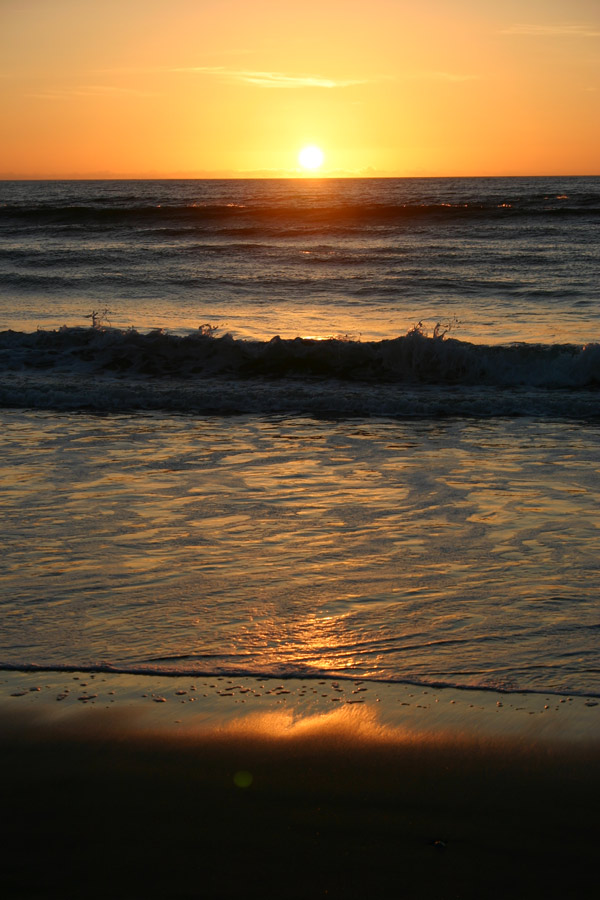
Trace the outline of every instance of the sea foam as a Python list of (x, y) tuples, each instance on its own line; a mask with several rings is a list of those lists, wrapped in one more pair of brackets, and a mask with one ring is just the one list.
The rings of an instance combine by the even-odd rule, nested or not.
[(145, 333), (109, 328), (67, 328), (29, 333), (8, 331), (0, 334), (0, 404), (9, 407), (116, 410), (127, 409), (156, 409), (216, 413), (253, 412), (407, 416), (422, 415), (523, 415), (594, 416), (598, 414), (597, 389), (600, 382), (600, 345), (542, 344), (480, 345), (445, 337), (437, 331), (429, 336), (418, 326), (402, 336), (387, 340), (362, 342), (341, 337), (318, 340), (306, 338), (283, 339), (277, 336), (267, 341), (234, 339), (229, 333), (219, 337), (205, 327), (184, 337), (156, 330)]

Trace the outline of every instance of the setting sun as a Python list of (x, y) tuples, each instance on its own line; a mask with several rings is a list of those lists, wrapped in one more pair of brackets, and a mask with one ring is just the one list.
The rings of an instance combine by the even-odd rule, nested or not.
[(322, 150), (318, 146), (310, 145), (302, 148), (298, 155), (298, 160), (302, 168), (313, 171), (321, 167), (324, 161), (324, 155)]

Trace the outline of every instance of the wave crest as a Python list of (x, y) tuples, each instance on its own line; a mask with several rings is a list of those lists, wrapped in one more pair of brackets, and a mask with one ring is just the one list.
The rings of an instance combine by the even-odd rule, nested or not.
[(276, 336), (267, 341), (234, 339), (229, 333), (219, 337), (212, 328), (203, 325), (196, 332), (186, 336), (173, 335), (158, 329), (145, 333), (131, 329), (63, 327), (57, 330), (26, 333), (7, 331), (0, 333), (0, 371), (42, 370), (76, 374), (113, 374), (157, 377), (198, 378), (218, 377), (334, 379), (351, 382), (455, 385), (526, 386), (548, 388), (591, 388), (600, 385), (600, 344), (528, 344), (494, 345), (474, 344), (447, 337), (438, 330), (428, 336), (419, 325), (402, 336), (386, 340), (361, 342), (341, 336), (321, 340), (301, 337), (286, 340)]

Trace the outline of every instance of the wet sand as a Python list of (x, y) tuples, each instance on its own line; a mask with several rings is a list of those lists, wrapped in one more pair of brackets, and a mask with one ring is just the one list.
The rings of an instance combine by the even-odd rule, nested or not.
[(230, 898), (253, 894), (267, 898), (532, 898), (596, 896), (599, 786), (600, 708), (595, 698), (465, 691), (350, 681), (211, 678), (167, 678), (96, 673), (4, 672), (0, 674), (3, 818), (10, 830), (2, 845), (3, 895), (10, 898)]

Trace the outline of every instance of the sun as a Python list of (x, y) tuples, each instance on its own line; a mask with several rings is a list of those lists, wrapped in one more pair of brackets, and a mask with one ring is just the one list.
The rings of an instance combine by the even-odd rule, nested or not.
[(298, 159), (300, 166), (304, 169), (312, 171), (319, 169), (322, 165), (324, 161), (324, 153), (320, 148), (314, 145), (307, 145), (301, 149), (298, 155)]

